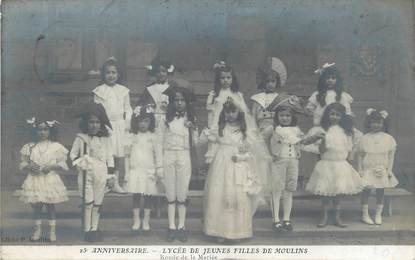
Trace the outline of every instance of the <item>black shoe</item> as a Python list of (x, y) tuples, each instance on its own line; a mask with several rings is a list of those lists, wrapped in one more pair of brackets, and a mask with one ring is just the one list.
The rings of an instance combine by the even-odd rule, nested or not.
[(277, 233), (279, 233), (283, 231), (283, 224), (282, 226), (281, 222), (274, 222), (272, 226), (272, 230)]
[(174, 241), (176, 237), (176, 233), (177, 231), (173, 229), (170, 229), (169, 227), (167, 234), (167, 240), (168, 242), (172, 242)]
[(93, 235), (91, 231), (87, 231), (89, 232), (84, 232), (84, 240), (88, 242), (93, 242)]
[(293, 231), (293, 227), (291, 223), (291, 221), (283, 221), (283, 229), (290, 232)]
[(97, 231), (92, 231), (94, 240), (94, 242), (97, 242), (102, 241), (102, 232), (99, 230), (95, 230)]
[(177, 232), (177, 237), (179, 240), (179, 241), (183, 242), (187, 242), (188, 238), (187, 237), (187, 232), (184, 228), (180, 228)]

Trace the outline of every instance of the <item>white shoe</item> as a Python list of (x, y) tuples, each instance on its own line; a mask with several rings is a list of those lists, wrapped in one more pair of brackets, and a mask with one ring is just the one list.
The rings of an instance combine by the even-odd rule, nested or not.
[(112, 191), (116, 193), (126, 193), (126, 191), (119, 185), (118, 180), (116, 180), (112, 188)]
[(375, 224), (377, 225), (381, 225), (382, 223), (382, 219), (383, 205), (378, 205), (376, 211), (375, 220)]
[(139, 230), (140, 228), (140, 222), (138, 221), (134, 221), (132, 226), (131, 229), (135, 231)]
[(49, 238), (50, 242), (55, 242), (57, 240), (56, 235), (56, 220), (49, 220), (49, 225), (50, 229)]
[(362, 222), (369, 225), (374, 225), (374, 223), (369, 214), (368, 209), (368, 205), (362, 205)]
[(140, 224), (140, 217), (139, 212), (140, 214), (140, 209), (134, 208), (133, 211), (133, 224), (131, 228), (131, 229), (135, 231), (138, 230), (139, 230), (141, 222)]
[(40, 240), (42, 231), (41, 228), (41, 220), (36, 220), (35, 223), (35, 227), (34, 232), (30, 238), (31, 241), (36, 241)]
[(151, 210), (149, 209), (144, 209), (144, 210), (143, 227), (142, 227), (144, 231), (149, 231), (150, 229), (149, 221), (150, 217)]

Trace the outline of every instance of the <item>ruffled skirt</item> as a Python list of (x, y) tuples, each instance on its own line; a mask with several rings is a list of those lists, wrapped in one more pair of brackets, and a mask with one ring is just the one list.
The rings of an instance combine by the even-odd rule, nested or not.
[(68, 200), (67, 190), (59, 175), (54, 172), (50, 172), (47, 174), (43, 174), (35, 175), (29, 174), (25, 180), (22, 185), (22, 192), (19, 199), (26, 203), (46, 203), (51, 204), (60, 203)]
[(362, 191), (365, 187), (364, 181), (356, 170), (345, 160), (319, 160), (317, 163), (306, 186), (306, 190), (314, 194), (324, 196), (349, 195), (356, 194)]

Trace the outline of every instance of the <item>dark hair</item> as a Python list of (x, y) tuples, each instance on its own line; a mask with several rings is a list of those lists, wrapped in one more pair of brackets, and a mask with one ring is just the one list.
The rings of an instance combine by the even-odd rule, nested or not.
[(259, 68), (258, 68), (256, 77), (257, 83), (257, 88), (261, 90), (265, 89), (265, 85), (269, 82), (269, 78), (271, 77), (275, 78), (276, 82), (276, 88), (280, 88), (281, 86), (281, 82), (279, 73), (271, 69), (266, 69), (261, 67)]
[[(239, 110), (239, 108), (233, 103), (228, 101), (223, 104), (223, 108), (219, 116), (219, 120), (218, 124), (219, 128), (218, 131), (220, 137), (223, 137), (223, 131), (226, 125), (226, 119), (225, 115), (226, 113), (231, 111), (231, 112)], [(245, 113), (241, 111), (238, 112), (237, 121), (238, 121), (240, 125), (240, 129), (243, 135), (244, 140), (247, 136), (246, 131), (247, 133), (247, 127), (245, 119)]]
[(239, 84), (235, 74), (231, 66), (227, 65), (224, 65), (226, 66), (216, 68), (215, 70), (215, 74), (214, 89), (215, 95), (212, 101), (212, 105), (214, 101), (219, 94), (221, 89), (220, 78), (222, 72), (230, 72), (232, 77), (232, 83), (230, 87), (231, 91), (235, 93), (239, 91)]
[(296, 114), (292, 108), (287, 106), (280, 106), (276, 108), (275, 113), (273, 118), (274, 128), (280, 125), (281, 125), (279, 121), (278, 116), (279, 112), (284, 111), (289, 111), (291, 115), (292, 121), (291, 119), (291, 124), (288, 126), (297, 126), (298, 119)]
[(343, 80), (340, 75), (339, 71), (333, 66), (325, 69), (323, 71), (319, 78), (317, 87), (318, 93), (316, 98), (320, 105), (323, 107), (327, 104), (325, 100), (328, 88), (326, 80), (331, 76), (334, 75), (336, 78), (335, 89), (334, 89), (336, 93), (336, 102), (340, 102), (341, 97), (343, 90)]
[(106, 83), (105, 76), (106, 70), (108, 66), (115, 66), (117, 70), (118, 75), (118, 79), (117, 79), (116, 83), (120, 83), (121, 81), (122, 75), (119, 69), (119, 65), (117, 61), (114, 59), (109, 59), (104, 62), (100, 70), (100, 80), (101, 78), (100, 84), (104, 84)]
[[(159, 72), (161, 67), (163, 67), (167, 70), (172, 64), (170, 61), (161, 59), (157, 57), (158, 58), (153, 59), (153, 60), (151, 63), (151, 70), (148, 70), (148, 74), (151, 76), (156, 76), (158, 72)], [(170, 74), (173, 74), (174, 71), (170, 73), (168, 72), (166, 73)]]
[(93, 116), (97, 117), (100, 121), (101, 124), (100, 129), (97, 134), (96, 136), (101, 137), (107, 137), (109, 136), (109, 132), (106, 126), (103, 122), (103, 119), (98, 114), (91, 112), (88, 112), (84, 113), (80, 116), (79, 127), (82, 133), (87, 134), (88, 134), (88, 121), (90, 120), (91, 116)]
[(324, 111), (320, 124), (323, 129), (327, 131), (330, 127), (329, 113), (330, 113), (332, 109), (337, 111), (341, 114), (341, 118), (338, 126), (342, 127), (347, 135), (352, 135), (353, 133), (353, 121), (351, 117), (350, 116), (346, 114), (346, 108), (340, 103), (336, 102), (327, 106)]
[(366, 116), (364, 123), (365, 128), (366, 132), (370, 132), (370, 126), (373, 121), (376, 121), (381, 120), (383, 123), (383, 127), (382, 131), (386, 133), (388, 133), (389, 125), (389, 117), (383, 118), (381, 114), (377, 110), (375, 111)]
[(45, 123), (47, 122), (40, 121), (42, 122), (36, 122), (36, 127), (30, 126), (30, 136), (32, 141), (35, 142), (35, 143), (39, 141), (38, 130), (38, 126), (43, 123), (48, 127), (49, 131), (49, 135), (48, 140), (56, 142), (58, 139), (58, 129), (56, 124), (55, 124), (52, 126), (47, 126), (49, 125)]
[(145, 118), (149, 118), (150, 120), (149, 131), (153, 133), (155, 130), (155, 117), (153, 113), (140, 113), (140, 115), (136, 116), (134, 114), (131, 116), (130, 131), (132, 133), (137, 134), (139, 130), (138, 131), (138, 126), (139, 122)]
[(183, 95), (185, 102), (186, 106), (185, 110), (187, 117), (188, 121), (192, 122), (194, 124), (196, 123), (196, 119), (193, 107), (193, 103), (189, 94), (183, 89), (183, 90), (175, 88), (174, 87), (174, 92), (170, 93), (168, 106), (167, 105), (166, 117), (166, 121), (167, 125), (175, 118), (176, 114), (176, 108), (174, 102), (177, 93), (179, 93)]

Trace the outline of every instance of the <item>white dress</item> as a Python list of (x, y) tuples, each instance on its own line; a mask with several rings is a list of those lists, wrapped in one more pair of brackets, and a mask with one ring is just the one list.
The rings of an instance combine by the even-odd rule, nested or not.
[[(325, 99), (326, 105), (322, 107), (318, 101), (317, 98), (318, 92), (316, 91), (310, 96), (309, 101), (306, 107), (307, 109), (308, 110), (313, 112), (313, 124), (316, 126), (320, 125), (320, 122), (326, 107), (331, 104), (337, 102), (336, 97), (336, 92), (333, 90), (328, 90)], [(351, 115), (352, 113), (351, 108), (351, 104), (353, 101), (353, 99), (351, 95), (343, 91), (340, 99), (339, 102), (340, 103), (346, 108), (346, 114)]]
[[(244, 141), (242, 133), (238, 127), (226, 126), (223, 132), (223, 137), (219, 137), (217, 133), (212, 134), (209, 139), (217, 144), (214, 159), (210, 166), (208, 174), (205, 182), (204, 199), (204, 233), (211, 236), (215, 236), (230, 239), (237, 239), (248, 238), (252, 236), (252, 219), (258, 203), (261, 185), (255, 171), (256, 171), (254, 158), (250, 149), (243, 151), (245, 146), (249, 148), (249, 141)], [(238, 162), (233, 162), (231, 158), (235, 154), (238, 158)]]
[(115, 157), (124, 157), (124, 146), (125, 140), (126, 130), (130, 128), (130, 122), (132, 113), (132, 109), (130, 103), (129, 89), (124, 86), (117, 84), (111, 87), (105, 84), (96, 87), (93, 91), (94, 95), (94, 102), (102, 104), (111, 123), (112, 127), (111, 133), (110, 137), (112, 141), (112, 145)]
[[(20, 200), (26, 203), (49, 203), (53, 204), (63, 202), (68, 200), (67, 194), (67, 190), (57, 171), (51, 171), (47, 173), (29, 173), (22, 185), (22, 192), (20, 198)], [(20, 152), (21, 156), (20, 169), (22, 169), (29, 165), (30, 161), (32, 161), (37, 164), (42, 168), (46, 166), (58, 165), (65, 170), (69, 170), (66, 162), (68, 151), (64, 146), (56, 142), (48, 141), (36, 143), (29, 143), (23, 146)]]
[(161, 167), (162, 165), (160, 149), (157, 149), (159, 144), (157, 141), (156, 134), (149, 132), (145, 133), (131, 134), (127, 145), (131, 145), (131, 152), (129, 158), (129, 170), (126, 174), (125, 178), (126, 182), (124, 189), (130, 193), (140, 193), (146, 195), (153, 195), (158, 193), (156, 182), (157, 184), (156, 168)]
[(394, 156), (396, 149), (396, 140), (390, 135), (383, 132), (379, 132), (377, 133), (367, 133), (361, 138), (357, 146), (356, 150), (360, 163), (359, 170), (369, 187), (378, 188), (389, 188), (394, 187), (399, 183), (392, 171)]
[[(223, 104), (227, 101), (229, 97), (232, 98), (233, 102), (245, 115), (245, 119), (248, 131), (252, 137), (252, 146), (255, 151), (254, 155), (259, 172), (263, 175), (258, 177), (260, 177), (262, 183), (268, 183), (271, 157), (267, 145), (260, 132), (255, 121), (250, 112), (244, 100), (243, 94), (240, 92), (232, 92), (229, 87), (228, 89), (221, 89), (219, 95), (214, 100), (212, 104), (212, 102), (214, 95), (213, 91), (210, 92), (207, 100), (208, 122), (208, 128), (213, 129), (213, 131), (217, 131), (220, 114), (223, 108)], [(205, 156), (208, 163), (213, 156), (213, 151), (217, 150), (210, 141)]]
[(362, 191), (365, 186), (363, 180), (358, 173), (347, 160), (348, 155), (352, 150), (353, 146), (352, 137), (346, 135), (343, 129), (339, 126), (336, 125), (329, 128), (325, 137), (327, 150), (321, 155), (321, 160), (317, 162), (305, 189), (314, 194), (324, 196), (334, 196), (343, 194), (346, 195), (356, 194)]

